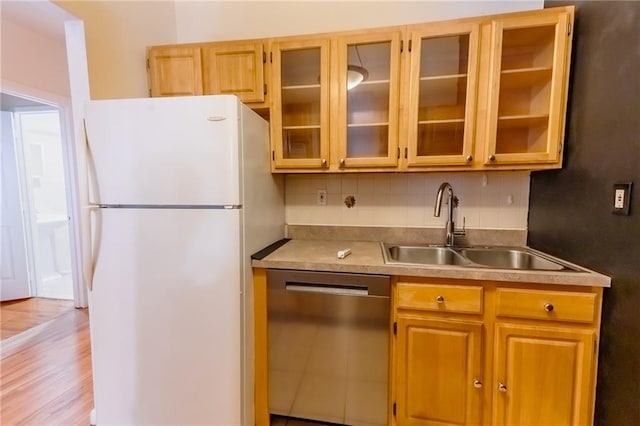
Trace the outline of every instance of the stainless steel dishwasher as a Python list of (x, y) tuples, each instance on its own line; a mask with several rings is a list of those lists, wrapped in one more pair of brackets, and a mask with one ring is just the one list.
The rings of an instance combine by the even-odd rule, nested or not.
[(267, 274), (269, 393), (270, 414), (348, 425), (387, 425), (387, 411), (388, 363), (390, 320), (390, 280), (389, 276), (271, 269)]

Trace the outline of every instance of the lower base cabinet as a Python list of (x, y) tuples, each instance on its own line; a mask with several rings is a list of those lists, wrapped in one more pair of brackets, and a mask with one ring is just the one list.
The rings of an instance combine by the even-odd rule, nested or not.
[(593, 415), (602, 289), (592, 287), (485, 282), (442, 280), (401, 277), (394, 282), (394, 328), (391, 403), (394, 414), (391, 423), (400, 426), (488, 425), (514, 426), (568, 426), (589, 425), (593, 424)]
[(496, 380), (494, 425), (591, 425), (592, 372), (595, 344), (595, 332), (588, 330), (557, 328), (552, 328), (511, 324), (496, 324), (495, 376)]
[(481, 423), (482, 388), (482, 324), (478, 322), (430, 319), (426, 317), (399, 314), (397, 320), (397, 350), (400, 357), (396, 362), (397, 367), (396, 380), (398, 391), (396, 401), (396, 424), (415, 426), (422, 425), (469, 425)]

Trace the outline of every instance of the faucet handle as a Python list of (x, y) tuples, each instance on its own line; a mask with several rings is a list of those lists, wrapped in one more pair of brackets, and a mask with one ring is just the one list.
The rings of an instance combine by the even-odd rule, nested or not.
[(451, 204), (450, 208), (457, 208), (459, 205), (459, 199), (457, 196), (453, 195), (450, 199), (451, 200)]
[(463, 216), (463, 224), (462, 229), (458, 230), (455, 230), (454, 228), (454, 235), (457, 236), (465, 236), (466, 234), (466, 217)]

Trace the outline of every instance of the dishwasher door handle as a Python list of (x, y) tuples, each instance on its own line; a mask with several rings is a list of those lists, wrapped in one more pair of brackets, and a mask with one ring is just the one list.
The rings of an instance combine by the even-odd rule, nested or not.
[(311, 285), (299, 283), (293, 284), (286, 283), (285, 286), (285, 290), (290, 291), (306, 292), (326, 294), (336, 295), (357, 296), (369, 296), (369, 290), (365, 287), (325, 285)]

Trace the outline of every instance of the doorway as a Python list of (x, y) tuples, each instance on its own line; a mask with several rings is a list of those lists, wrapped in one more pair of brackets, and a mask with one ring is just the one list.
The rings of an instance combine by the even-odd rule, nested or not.
[(2, 223), (3, 235), (1, 301), (33, 297), (74, 300), (74, 276), (72, 264), (73, 244), (72, 231), (70, 227), (68, 177), (68, 162), (65, 157), (64, 131), (59, 108), (2, 93), (2, 122), (3, 126), (2, 143)]

